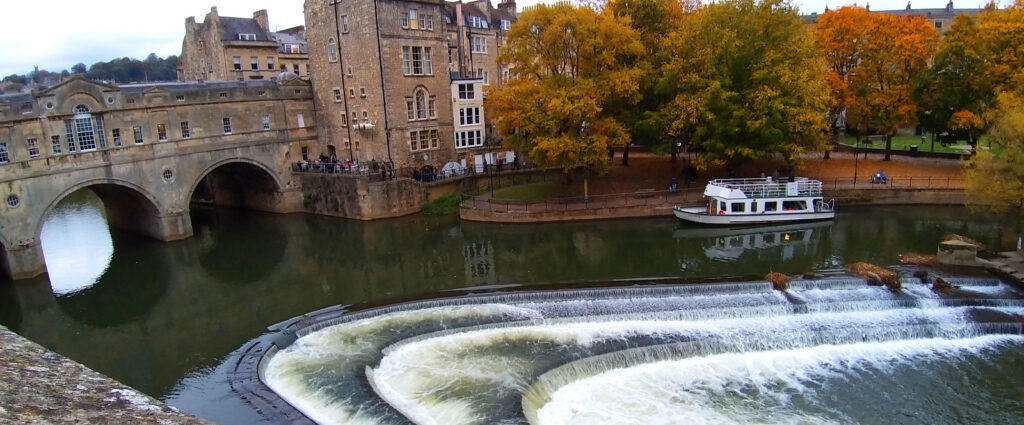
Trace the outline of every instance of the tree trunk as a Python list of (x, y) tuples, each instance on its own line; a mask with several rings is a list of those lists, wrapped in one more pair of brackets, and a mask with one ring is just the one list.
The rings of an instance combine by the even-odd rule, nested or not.
[(891, 142), (892, 136), (890, 135), (886, 135), (886, 143), (884, 159), (885, 161), (889, 161), (891, 158), (890, 159)]
[(626, 166), (628, 166), (629, 155), (629, 151), (630, 145), (627, 143), (625, 147), (623, 152), (621, 165)]

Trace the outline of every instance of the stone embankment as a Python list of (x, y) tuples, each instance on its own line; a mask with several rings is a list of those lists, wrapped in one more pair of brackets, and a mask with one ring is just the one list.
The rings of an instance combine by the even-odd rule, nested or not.
[(44, 424), (125, 424), (204, 425), (211, 422), (182, 413), (163, 403), (87, 368), (26, 339), (0, 325), (0, 423), (25, 425)]

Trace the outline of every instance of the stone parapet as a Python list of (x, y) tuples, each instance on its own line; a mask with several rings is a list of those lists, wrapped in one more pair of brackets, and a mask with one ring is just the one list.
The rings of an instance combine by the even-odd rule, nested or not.
[(202, 425), (210, 422), (181, 412), (163, 403), (44, 348), (0, 326), (0, 423), (23, 424), (123, 424)]

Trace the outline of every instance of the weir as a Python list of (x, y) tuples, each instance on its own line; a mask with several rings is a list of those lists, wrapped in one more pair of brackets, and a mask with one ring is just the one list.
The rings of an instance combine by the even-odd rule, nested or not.
[[(953, 371), (998, 369), (992, 358), (1024, 352), (1020, 317), (1024, 316), (1024, 294), (992, 277), (948, 276), (931, 271), (958, 288), (948, 295), (935, 292), (918, 278), (904, 278), (902, 292), (867, 286), (862, 279), (846, 276), (792, 280), (788, 293), (775, 292), (767, 281), (627, 287), (479, 295), (407, 303), (349, 314), (337, 308), (283, 325), (299, 337), (290, 346), (275, 348), (261, 361), (260, 379), (282, 399), (317, 423), (430, 424), (540, 424), (614, 421), (615, 412), (631, 412), (639, 405), (658, 406), (658, 414), (673, 417), (675, 409), (695, 409), (725, 422), (742, 423), (752, 420), (787, 421), (796, 417), (840, 424), (860, 417), (848, 411), (856, 406), (823, 406), (830, 389), (815, 387), (815, 376), (858, 381), (882, 387), (897, 385), (882, 373), (865, 374), (859, 367), (883, 369), (890, 363), (909, 376), (933, 363)], [(716, 362), (716, 369), (703, 371), (705, 381), (661, 388), (647, 387), (622, 399), (608, 379), (621, 374), (639, 374), (646, 381), (672, 375), (658, 366), (673, 362)], [(765, 361), (787, 363), (786, 369), (759, 382), (733, 381), (736, 368)], [(1018, 409), (969, 411), (995, 423), (1024, 412), (1023, 403)], [(964, 381), (985, 388), (997, 388), (1008, 375), (990, 373)], [(558, 390), (572, 385), (571, 395), (585, 388), (594, 399), (565, 399)], [(936, 385), (935, 376), (925, 373), (914, 378), (922, 388)], [(806, 359), (809, 353), (824, 353), (821, 361), (790, 362), (788, 358)], [(736, 387), (712, 389), (704, 384), (719, 379)], [(958, 406), (936, 407), (935, 420)], [(774, 415), (758, 413), (762, 407), (790, 413)], [(916, 397), (912, 392), (884, 397)]]

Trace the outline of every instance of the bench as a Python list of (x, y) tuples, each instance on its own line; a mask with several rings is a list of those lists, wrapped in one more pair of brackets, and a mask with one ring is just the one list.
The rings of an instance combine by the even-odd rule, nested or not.
[(636, 198), (640, 198), (653, 197), (655, 194), (655, 189), (649, 188), (645, 188), (647, 189), (639, 189), (635, 191), (634, 195)]

